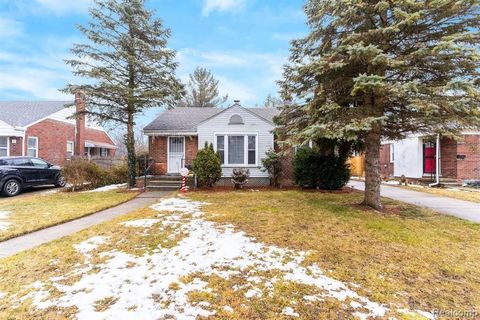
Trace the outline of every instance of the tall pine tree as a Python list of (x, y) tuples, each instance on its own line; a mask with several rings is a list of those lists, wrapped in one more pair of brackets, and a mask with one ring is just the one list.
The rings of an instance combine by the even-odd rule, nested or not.
[(290, 62), (284, 69), (284, 78), (280, 82), (283, 98), (294, 102), (284, 108), (279, 118), (280, 128), (291, 142), (322, 138), (362, 142), (365, 146), (366, 162), (366, 184), (364, 204), (381, 210), (379, 149), (382, 139), (399, 139), (411, 133), (455, 135), (464, 128), (480, 127), (479, 94), (480, 82), (479, 73), (480, 13), (479, 0), (403, 0), (391, 1), (371, 0), (367, 1), (351, 0), (309, 0), (305, 6), (310, 32), (306, 37), (292, 42)]
[(189, 81), (187, 87), (187, 91), (179, 106), (184, 107), (218, 107), (225, 103), (228, 98), (228, 95), (221, 97), (218, 88), (219, 80), (216, 80), (211, 72), (205, 68), (197, 67), (192, 74), (189, 75)]
[(162, 21), (154, 16), (154, 12), (145, 8), (145, 0), (100, 0), (95, 2), (96, 6), (90, 10), (91, 21), (85, 26), (78, 26), (80, 30), (90, 42), (74, 45), (72, 52), (77, 58), (65, 61), (73, 68), (74, 75), (87, 79), (84, 84), (70, 84), (62, 90), (67, 93), (83, 92), (86, 100), (86, 110), (80, 113), (89, 115), (102, 122), (112, 122), (125, 128), (125, 141), (128, 157), (129, 179), (128, 183), (131, 188), (135, 185), (136, 160), (134, 130), (135, 120), (146, 108), (160, 106), (172, 109), (183, 94), (183, 87), (175, 75), (176, 65), (174, 52), (166, 46), (171, 32), (163, 26)]

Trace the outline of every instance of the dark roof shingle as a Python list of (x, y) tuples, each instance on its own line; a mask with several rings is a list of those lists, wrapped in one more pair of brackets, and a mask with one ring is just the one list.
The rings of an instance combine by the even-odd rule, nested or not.
[(65, 106), (74, 103), (71, 101), (0, 101), (0, 120), (1, 120), (14, 127), (23, 127), (48, 116), (65, 108)]
[[(189, 132), (196, 131), (197, 126), (202, 122), (227, 109), (219, 108), (209, 108), (187, 107), (179, 107), (174, 109), (164, 111), (154, 120), (143, 129), (147, 131), (151, 130), (170, 131), (182, 131)], [(274, 116), (279, 113), (279, 109), (267, 108), (244, 108), (247, 110), (268, 121), (272, 121)]]

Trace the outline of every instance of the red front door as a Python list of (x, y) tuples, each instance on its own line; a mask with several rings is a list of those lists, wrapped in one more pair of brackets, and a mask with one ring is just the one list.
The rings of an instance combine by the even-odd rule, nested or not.
[(425, 143), (423, 148), (424, 152), (424, 173), (426, 173), (431, 174), (436, 172), (436, 148), (434, 143)]

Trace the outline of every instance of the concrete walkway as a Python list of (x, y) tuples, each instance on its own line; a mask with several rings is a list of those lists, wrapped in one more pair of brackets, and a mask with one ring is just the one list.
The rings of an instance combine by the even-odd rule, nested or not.
[[(480, 223), (480, 203), (465, 201), (447, 197), (435, 195), (417, 191), (406, 190), (401, 188), (382, 184), (381, 187), (381, 195), (385, 197), (411, 204), (427, 208), (437, 212), (457, 217), (463, 219), (478, 223)], [(350, 180), (348, 186), (352, 187), (358, 190), (364, 190), (365, 186), (363, 181), (355, 180)]]
[(154, 191), (152, 192), (146, 192), (129, 201), (112, 208), (107, 209), (82, 218), (44, 229), (8, 240), (0, 243), (0, 258), (10, 256), (22, 251), (29, 249), (50, 241), (58, 239), (82, 230), (94, 225), (99, 224), (141, 208), (146, 207), (157, 202), (160, 198), (171, 194), (171, 192), (163, 191)]

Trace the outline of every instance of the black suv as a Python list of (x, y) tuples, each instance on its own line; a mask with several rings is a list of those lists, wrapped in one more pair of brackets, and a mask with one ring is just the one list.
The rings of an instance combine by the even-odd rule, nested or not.
[(8, 196), (16, 196), (22, 189), (33, 186), (53, 184), (58, 187), (64, 187), (66, 182), (63, 176), (62, 177), (60, 167), (53, 165), (42, 159), (31, 157), (0, 157), (0, 190), (3, 195)]

